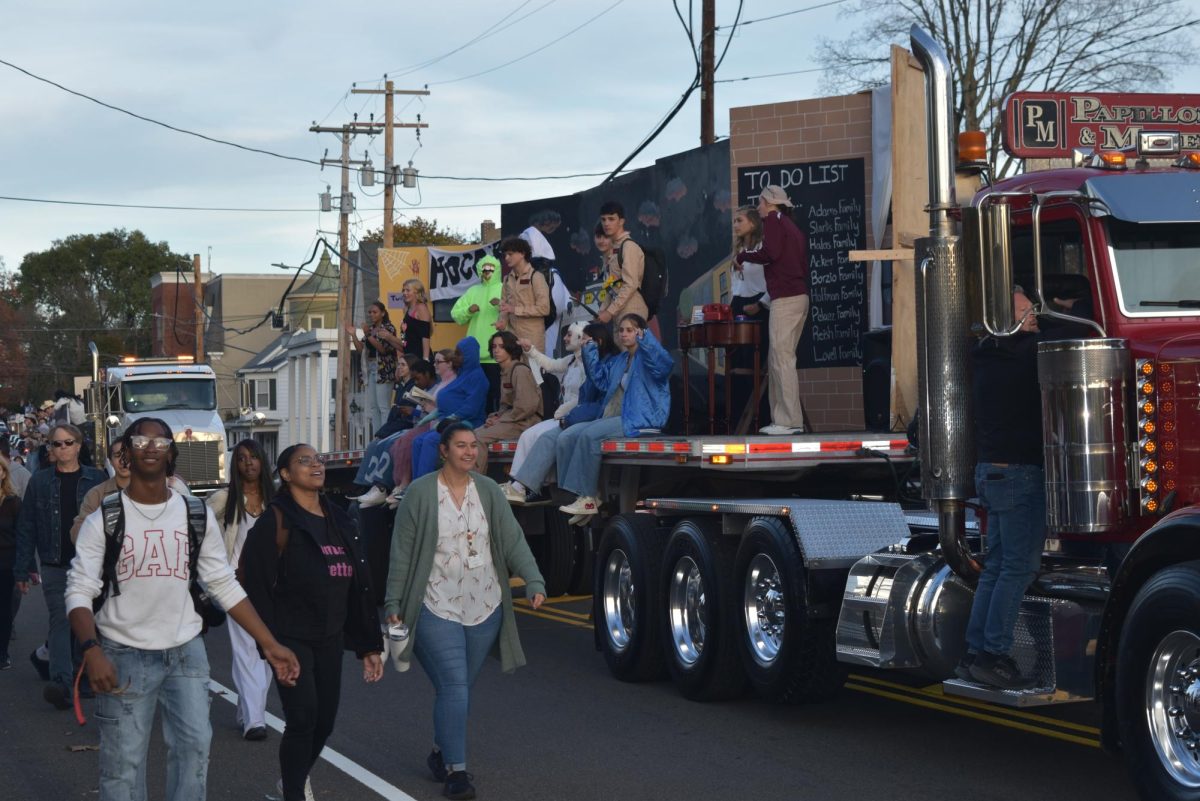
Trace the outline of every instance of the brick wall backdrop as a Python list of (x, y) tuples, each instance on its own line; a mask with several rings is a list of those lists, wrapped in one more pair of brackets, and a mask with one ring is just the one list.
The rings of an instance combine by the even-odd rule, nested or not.
[[(865, 159), (867, 243), (873, 241), (871, 214), (872, 175), (871, 138), (871, 94), (864, 92), (849, 95), (736, 108), (730, 110), (731, 140), (731, 184), (733, 197), (737, 198), (737, 174), (740, 167), (857, 157)], [(865, 427), (862, 398), (861, 367), (799, 369), (801, 396), (814, 431), (861, 430)]]

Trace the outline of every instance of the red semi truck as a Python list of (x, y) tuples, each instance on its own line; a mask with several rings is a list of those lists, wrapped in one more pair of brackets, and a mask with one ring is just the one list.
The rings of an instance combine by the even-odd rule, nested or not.
[[(915, 247), (920, 446), (918, 466), (902, 438), (859, 434), (625, 439), (605, 443), (602, 476), (606, 506), (590, 529), (571, 529), (554, 505), (517, 509), (555, 592), (592, 586), (597, 647), (618, 679), (637, 682), (668, 672), (684, 695), (699, 700), (733, 696), (748, 683), (761, 695), (787, 703), (827, 698), (840, 689), (850, 665), (917, 670), (943, 682), (944, 692), (1015, 707), (1091, 700), (1101, 704), (1103, 745), (1123, 754), (1143, 799), (1200, 799), (1200, 363), (1200, 96), (1018, 94), (1006, 101), (1006, 149), (1012, 157), (1071, 158), (1075, 166), (1033, 171), (987, 186), (965, 202), (955, 201), (949, 65), (939, 44), (915, 27), (911, 44), (926, 72), (931, 230)], [(1012, 284), (1026, 286), (1040, 315), (1070, 318), (1085, 335), (1039, 348), (1049, 537), (1041, 571), (1024, 598), (1016, 631), (1015, 659), (1040, 686), (1018, 693), (954, 679), (987, 525), (972, 512), (975, 493), (969, 357), (972, 335), (1008, 336), (1013, 330)], [(329, 454), (331, 479), (360, 454)], [(512, 444), (497, 443), (491, 463), (499, 471)]]

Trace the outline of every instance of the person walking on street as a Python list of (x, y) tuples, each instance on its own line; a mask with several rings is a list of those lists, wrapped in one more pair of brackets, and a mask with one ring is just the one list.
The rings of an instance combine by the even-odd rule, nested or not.
[(783, 189), (775, 185), (765, 187), (758, 199), (757, 209), (762, 221), (762, 243), (756, 248), (742, 250), (734, 257), (738, 267), (747, 263), (764, 265), (766, 290), (771, 300), (768, 334), (769, 338), (768, 365), (768, 393), (772, 423), (760, 429), (761, 434), (786, 435), (804, 432), (803, 409), (800, 398), (796, 351), (810, 308), (808, 279), (809, 263), (807, 238), (788, 215), (794, 204)]
[[(256, 440), (249, 438), (236, 443), (232, 453), (234, 465), (228, 487), (213, 494), (206, 501), (222, 528), (227, 559), (232, 566), (237, 566), (248, 534), (274, 496), (274, 489), (268, 457)], [(228, 625), (232, 656), (231, 673), (238, 696), (236, 722), (241, 726), (243, 738), (249, 741), (261, 741), (267, 738), (265, 711), (271, 676), (270, 666), (259, 653), (254, 638), (232, 619)]]
[(465, 423), (453, 423), (443, 430), (439, 447), (444, 467), (414, 482), (399, 506), (395, 520), (385, 605), (389, 625), (407, 624), (411, 651), (430, 679), (437, 693), (434, 708), (434, 747), (426, 762), (434, 779), (444, 784), (443, 793), (449, 799), (474, 799), (473, 776), (467, 772), (467, 724), (473, 685), (490, 651), (497, 647), (503, 672), (511, 672), (525, 663), (517, 632), (509, 579), (513, 575), (524, 578), (526, 596), (535, 610), (545, 601), (545, 584), (522, 531), (496, 482), (473, 471), (479, 445), (473, 429)]
[(528, 242), (515, 236), (504, 240), (501, 245), (501, 251), (506, 265), (510, 271), (503, 282), (499, 316), (495, 326), (497, 330), (510, 332), (520, 339), (529, 339), (540, 351), (545, 349), (546, 324), (544, 319), (551, 312), (550, 291), (546, 278), (536, 270), (530, 260), (531, 250)]
[(607, 285), (609, 285), (609, 301), (596, 318), (600, 323), (611, 323), (633, 313), (643, 319), (649, 320), (649, 308), (640, 292), (645, 270), (645, 255), (640, 245), (635, 242), (625, 227), (626, 221), (624, 208), (619, 202), (607, 201), (600, 208), (600, 223), (613, 248), (606, 256)]
[(480, 279), (479, 283), (472, 285), (455, 303), (450, 313), (457, 324), (467, 326), (467, 333), (477, 341), (481, 350), (481, 366), (488, 381), (489, 389), (485, 412), (492, 413), (498, 408), (500, 391), (500, 371), (488, 349), (488, 343), (496, 330), (502, 291), (502, 283), (498, 275), (500, 264), (496, 257), (489, 255), (479, 260), (476, 264)]
[(8, 670), (12, 666), (9, 651), (14, 612), (13, 605), (16, 598), (14, 569), (16, 562), (16, 526), (22, 502), (21, 497), (15, 493), (11, 476), (11, 466), (7, 459), (0, 457), (0, 670)]
[[(215, 516), (197, 499), (185, 497), (167, 487), (168, 468), (178, 455), (169, 425), (157, 418), (140, 418), (125, 431), (123, 457), (132, 470), (129, 485), (119, 493), (120, 517), (113, 532), (121, 544), (110, 549), (103, 506), (84, 521), (68, 579), (65, 599), (73, 629), (81, 644), (86, 672), (97, 698), (95, 715), (100, 724), (100, 801), (127, 801), (146, 798), (145, 764), (157, 706), (162, 708), (163, 734), (168, 750), (166, 796), (167, 801), (196, 801), (205, 797), (211, 735), (208, 658), (201, 634), (204, 623), (193, 593), (201, 581), (210, 598), (257, 641), (282, 684), (296, 681), (300, 669), (295, 655), (272, 636), (248, 600), (226, 558)], [(206, 520), (198, 553), (193, 553), (191, 520), (198, 511)]]
[(283, 801), (305, 801), (309, 774), (333, 730), (340, 699), (343, 649), (353, 650), (363, 662), (363, 679), (371, 683), (382, 677), (382, 638), (379, 620), (373, 600), (365, 547), (353, 519), (324, 496), (325, 468), (313, 447), (298, 443), (285, 449), (278, 458), (279, 492), (250, 531), (241, 555), (240, 572), (247, 594), (276, 638), (295, 652), (300, 664), (299, 680), (293, 684), (276, 683), (286, 723), (279, 750)]
[[(104, 497), (128, 486), (131, 478), (131, 473), (128, 460), (123, 459), (124, 447), (123, 439), (119, 437), (109, 442), (107, 457), (112, 469), (113, 475), (102, 483), (91, 488), (84, 497), (70, 531), (71, 542), (76, 542), (83, 523), (89, 515), (100, 507)], [(167, 486), (182, 495), (192, 495), (185, 482), (173, 473), (173, 465), (168, 467)]]
[(987, 516), (987, 555), (976, 589), (966, 632), (967, 654), (956, 668), (957, 676), (1005, 689), (1020, 690), (1035, 686), (1035, 678), (1023, 675), (1011, 655), (1014, 631), (1024, 593), (1040, 567), (1046, 532), (1046, 509), (1040, 393), (1037, 363), (1038, 321), (1029, 298), (1018, 288), (1014, 293), (1014, 310), (1021, 329), (1012, 337), (982, 339), (973, 352), (973, 394), (977, 457), (975, 476), (978, 494)]
[[(14, 573), (17, 586), (22, 594), (27, 594), (31, 582), (40, 576), (49, 616), (50, 681), (42, 693), (46, 701), (62, 711), (70, 708), (75, 664), (70, 626), (64, 601), (67, 585), (67, 572), (75, 553), (75, 545), (70, 535), (72, 525), (84, 497), (91, 488), (103, 482), (106, 477), (102, 471), (79, 464), (79, 455), (83, 440), (82, 432), (71, 423), (55, 426), (50, 433), (50, 447), (53, 451), (54, 467), (37, 471), (28, 485), (17, 524), (17, 544)], [(35, 547), (40, 568), (34, 562)]]

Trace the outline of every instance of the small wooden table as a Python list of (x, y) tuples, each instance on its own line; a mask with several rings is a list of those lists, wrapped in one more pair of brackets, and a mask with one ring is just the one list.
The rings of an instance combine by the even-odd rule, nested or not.
[(693, 348), (707, 348), (707, 356), (709, 419), (709, 434), (716, 434), (715, 402), (716, 348), (723, 348), (725, 352), (725, 433), (733, 434), (732, 393), (732, 380), (733, 370), (730, 358), (731, 350), (746, 346), (752, 347), (753, 356), (753, 387), (751, 396), (754, 407), (752, 418), (752, 430), (757, 429), (758, 411), (757, 399), (760, 391), (760, 348), (762, 336), (762, 322), (757, 320), (732, 320), (679, 326), (679, 341), (683, 356), (683, 410), (685, 435), (690, 433), (690, 400), (689, 351)]

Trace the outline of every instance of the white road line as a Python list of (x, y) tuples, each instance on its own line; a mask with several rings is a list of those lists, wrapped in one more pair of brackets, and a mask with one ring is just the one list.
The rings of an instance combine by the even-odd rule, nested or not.
[[(322, 750), (321, 758), (372, 791), (388, 801), (416, 801), (416, 799), (328, 746)], [(236, 706), (238, 699), (237, 693), (210, 678), (209, 682), (210, 688), (214, 693)], [(283, 733), (284, 721), (267, 711), (265, 717), (266, 725), (280, 733)]]

